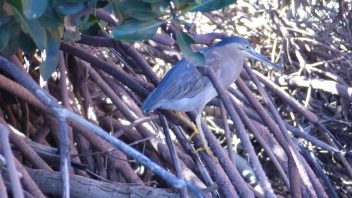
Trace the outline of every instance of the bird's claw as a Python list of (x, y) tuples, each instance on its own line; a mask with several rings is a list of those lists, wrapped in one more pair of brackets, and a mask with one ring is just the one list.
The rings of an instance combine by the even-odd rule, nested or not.
[(210, 147), (206, 146), (204, 146), (204, 145), (200, 147), (195, 150), (194, 152), (198, 155), (199, 152), (204, 151), (214, 160), (212, 161), (218, 162), (218, 160), (215, 156), (213, 152), (211, 151)]
[(188, 139), (191, 140), (196, 136), (199, 132), (197, 128), (194, 128), (192, 133), (189, 137)]
[(177, 112), (176, 115), (190, 127), (194, 130), (193, 131), (191, 135), (190, 135), (188, 139), (191, 141), (195, 136), (199, 134), (200, 135), (200, 139), (202, 144), (202, 146), (196, 149), (195, 152), (198, 156), (198, 153), (201, 151), (205, 151), (214, 161), (218, 162), (218, 160), (213, 153), (208, 145), (203, 133), (203, 131), (192, 123), (192, 122), (188, 120), (186, 116), (179, 112)]

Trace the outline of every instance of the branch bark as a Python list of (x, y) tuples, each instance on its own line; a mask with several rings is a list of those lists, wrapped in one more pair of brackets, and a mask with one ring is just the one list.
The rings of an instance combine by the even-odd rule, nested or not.
[[(148, 198), (152, 197), (173, 198), (179, 197), (178, 194), (169, 190), (149, 187), (133, 184), (111, 183), (90, 179), (89, 178), (76, 175), (70, 175), (70, 193), (71, 197), (76, 198), (128, 198), (133, 197)], [(60, 177), (60, 172), (39, 170), (27, 169), (30, 175), (39, 187), (45, 194), (53, 196), (62, 196)]]

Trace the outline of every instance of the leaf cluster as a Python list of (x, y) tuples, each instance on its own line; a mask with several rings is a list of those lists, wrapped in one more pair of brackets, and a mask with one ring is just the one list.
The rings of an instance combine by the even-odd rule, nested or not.
[[(14, 54), (18, 49), (22, 49), (25, 54), (36, 52), (42, 53), (45, 59), (40, 66), (41, 77), (46, 81), (55, 70), (57, 65), (60, 42), (63, 39), (70, 42), (78, 40), (80, 33), (93, 35), (106, 27), (107, 23), (100, 21), (95, 15), (94, 9), (100, 8), (115, 14), (119, 24), (112, 29), (112, 37), (119, 40), (128, 41), (133, 41), (149, 39), (155, 34), (159, 26), (165, 23), (177, 21), (179, 22), (178, 17), (188, 12), (208, 12), (222, 8), (234, 2), (234, 0), (123, 0), (119, 1), (111, 0), (107, 1), (101, 0), (66, 0), (62, 1), (54, 0), (0, 0), (0, 53), (6, 56)], [(193, 63), (199, 65), (203, 62), (200, 58), (199, 54), (194, 53), (188, 45), (194, 42), (184, 34), (178, 33), (178, 39), (181, 50), (184, 52), (186, 57), (190, 57)]]

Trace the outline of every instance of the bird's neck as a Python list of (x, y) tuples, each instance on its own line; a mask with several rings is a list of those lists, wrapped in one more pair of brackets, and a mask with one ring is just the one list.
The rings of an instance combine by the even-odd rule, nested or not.
[(218, 49), (213, 50), (209, 50), (205, 55), (208, 59), (207, 65), (211, 66), (220, 77), (221, 75), (221, 81), (224, 87), (226, 88), (230, 86), (239, 76), (241, 72), (242, 71), (244, 58), (242, 58), (243, 56), (236, 51), (238, 50), (227, 49), (226, 46), (225, 47)]

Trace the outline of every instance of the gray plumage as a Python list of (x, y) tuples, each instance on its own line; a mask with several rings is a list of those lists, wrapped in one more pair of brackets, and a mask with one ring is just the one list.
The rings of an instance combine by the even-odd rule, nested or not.
[[(209, 101), (217, 95), (215, 90), (207, 77), (201, 75), (197, 70), (197, 68), (185, 59), (183, 59), (176, 64), (175, 64), (165, 76), (157, 87), (147, 98), (143, 103), (142, 107), (145, 112), (151, 112), (159, 108), (173, 110), (181, 112), (193, 111), (194, 109), (198, 114)], [(273, 65), (273, 64), (264, 57), (257, 53), (253, 53), (254, 51), (249, 42), (241, 37), (234, 36), (225, 38), (221, 41), (211, 46), (200, 51), (205, 57), (207, 67), (212, 67), (218, 76), (223, 87), (227, 88), (239, 75), (242, 69), (243, 61), (248, 57), (252, 57)]]
[[(166, 109), (181, 112), (196, 111), (196, 125), (203, 145), (209, 156), (212, 153), (209, 148), (201, 126), (201, 113), (205, 105), (212, 99), (218, 95), (208, 78), (200, 74), (195, 66), (185, 59), (183, 59), (174, 65), (161, 81), (159, 85), (153, 90), (143, 103), (142, 107), (145, 112), (151, 112), (157, 109)], [(238, 77), (242, 70), (243, 61), (250, 57), (261, 61), (271, 66), (276, 67), (276, 65), (272, 63), (265, 57), (254, 51), (247, 40), (236, 36), (234, 36), (225, 38), (221, 41), (207, 48), (201, 50), (205, 58), (205, 67), (212, 67), (218, 77), (220, 82), (224, 88), (228, 88)]]

